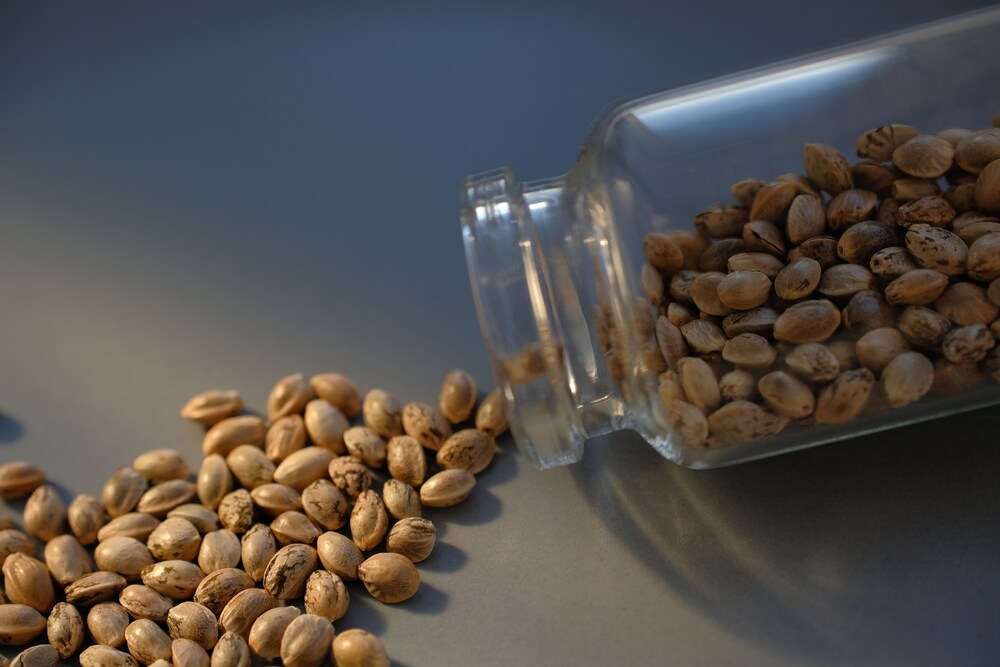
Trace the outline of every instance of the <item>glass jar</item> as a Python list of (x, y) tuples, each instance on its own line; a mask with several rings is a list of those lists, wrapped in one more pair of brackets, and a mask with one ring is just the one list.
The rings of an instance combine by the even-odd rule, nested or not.
[(761, 70), (623, 102), (607, 109), (593, 126), (574, 167), (563, 177), (522, 185), (507, 168), (471, 177), (462, 182), (462, 229), (475, 302), (498, 385), (506, 396), (511, 429), (521, 451), (537, 466), (550, 467), (579, 460), (585, 439), (623, 428), (635, 429), (665, 457), (691, 468), (715, 467), (808, 447), (1000, 402), (1000, 351), (993, 335), (1000, 335), (1000, 285), (994, 275), (1000, 244), (975, 240), (1000, 228), (1000, 128), (1000, 66), (1000, 9), (991, 9)]

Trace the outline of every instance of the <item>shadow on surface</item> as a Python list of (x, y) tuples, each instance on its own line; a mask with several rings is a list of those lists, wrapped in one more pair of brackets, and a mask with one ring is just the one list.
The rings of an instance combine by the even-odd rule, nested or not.
[(992, 408), (752, 463), (710, 471), (689, 471), (662, 459), (635, 434), (622, 434), (590, 443), (584, 461), (573, 468), (577, 483), (611, 533), (671, 587), (728, 630), (761, 644), (814, 659), (879, 664), (910, 664), (947, 659), (966, 664), (985, 662), (1000, 651), (995, 631), (998, 614), (992, 602), (1000, 592), (1000, 494), (995, 483), (1000, 475), (1000, 451), (995, 445), (1000, 409)]
[(465, 552), (453, 545), (436, 539), (433, 550), (430, 556), (419, 564), (419, 568), (425, 570), (433, 572), (455, 572), (463, 568), (469, 560)]
[(21, 422), (0, 411), (0, 444), (13, 443), (22, 437), (24, 433), (24, 427)]

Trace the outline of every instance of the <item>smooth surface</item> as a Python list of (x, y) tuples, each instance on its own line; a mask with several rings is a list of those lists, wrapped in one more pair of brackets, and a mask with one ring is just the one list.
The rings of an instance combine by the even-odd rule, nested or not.
[[(350, 6), (333, 3), (6, 3), (0, 10), (0, 457), (40, 461), (66, 494), (96, 493), (109, 473), (147, 448), (175, 445), (199, 461), (201, 430), (176, 415), (187, 397), (207, 387), (239, 388), (251, 406), (262, 409), (272, 383), (286, 372), (340, 370), (364, 387), (383, 386), (403, 400), (434, 400), (445, 371), (464, 366), (488, 386), (488, 369), (470, 297), (457, 222), (457, 183), (464, 175), (506, 164), (527, 179), (553, 176), (568, 168), (591, 119), (614, 98), (677, 85), (928, 20), (982, 3), (849, 2), (818, 5), (779, 2), (647, 7), (638, 2), (552, 4), (393, 3)], [(999, 410), (990, 410), (710, 473), (682, 470), (628, 435), (590, 444), (583, 462), (567, 469), (538, 473), (506, 445), (466, 504), (429, 514), (439, 526), (438, 549), (420, 568), (425, 583), (415, 599), (398, 606), (380, 605), (352, 585), (352, 606), (337, 629), (358, 626), (378, 633), (399, 665), (834, 665), (995, 664), (1000, 651), (1000, 575)]]

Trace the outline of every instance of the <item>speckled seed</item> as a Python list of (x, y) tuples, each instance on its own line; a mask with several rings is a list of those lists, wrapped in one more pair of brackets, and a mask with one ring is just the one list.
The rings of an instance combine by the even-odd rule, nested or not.
[(804, 301), (793, 305), (779, 315), (774, 325), (774, 336), (777, 340), (794, 343), (822, 342), (829, 338), (836, 330), (841, 322), (841, 313), (829, 300), (821, 299)]
[(1000, 233), (993, 233), (984, 236), (973, 242), (969, 249), (968, 260), (968, 274), (974, 279), (987, 282), (1000, 277)]
[(934, 367), (930, 360), (918, 352), (907, 351), (900, 354), (890, 361), (883, 370), (880, 380), (884, 396), (889, 405), (896, 407), (902, 406), (917, 401), (931, 389), (934, 379)]
[(137, 512), (132, 512), (119, 516), (106, 523), (98, 532), (98, 541), (102, 542), (113, 537), (120, 536), (131, 537), (140, 541), (144, 542), (160, 523), (159, 519), (149, 514)]
[(891, 197), (899, 202), (911, 201), (926, 196), (931, 196), (940, 194), (940, 190), (935, 179), (901, 178), (896, 178), (891, 185)]
[(947, 140), (931, 135), (920, 135), (905, 142), (896, 148), (892, 154), (892, 160), (904, 173), (920, 178), (938, 178), (948, 171), (952, 164), (955, 150)]
[(225, 633), (220, 638), (212, 652), (211, 659), (211, 667), (251, 667), (251, 652), (246, 640), (238, 634), (232, 633)]
[(941, 295), (934, 303), (934, 307), (956, 325), (988, 324), (997, 319), (1000, 309), (993, 301), (989, 299), (984, 288), (971, 282), (956, 282), (947, 287)]
[(276, 466), (259, 447), (252, 445), (240, 445), (233, 449), (226, 458), (226, 463), (233, 475), (246, 489), (251, 490), (257, 487), (272, 482)]
[(882, 162), (891, 159), (894, 150), (907, 141), (919, 135), (919, 131), (911, 126), (900, 124), (891, 124), (878, 127), (865, 133), (858, 138), (856, 149), (859, 157), (865, 157)]
[(853, 418), (863, 410), (868, 401), (875, 383), (875, 378), (871, 371), (865, 368), (842, 372), (835, 380), (821, 389), (818, 393), (814, 417), (817, 423), (825, 424), (846, 422)]
[(187, 479), (190, 474), (190, 468), (182, 453), (174, 448), (161, 448), (148, 451), (136, 457), (132, 465), (133, 469), (146, 477), (153, 484), (175, 479)]
[(436, 528), (430, 520), (417, 517), (402, 518), (395, 524), (388, 534), (386, 541), (386, 551), (396, 553), (404, 556), (415, 563), (425, 560), (431, 553), (436, 541)]
[(322, 617), (332, 622), (342, 618), (348, 609), (349, 603), (348, 591), (339, 576), (326, 570), (317, 570), (310, 575), (306, 585), (304, 600), (304, 606), (307, 613)]
[(66, 521), (67, 507), (53, 486), (46, 484), (40, 486), (33, 491), (25, 504), (23, 511), (23, 524), (25, 532), (46, 542), (58, 535), (65, 533), (68, 527)]
[(926, 305), (932, 303), (939, 298), (948, 286), (948, 276), (935, 270), (927, 269), (915, 269), (907, 272), (890, 282), (885, 291), (885, 298), (890, 304), (899, 305)]
[(304, 513), (296, 511), (288, 511), (282, 513), (271, 522), (270, 527), (278, 543), (285, 545), (296, 543), (312, 544), (321, 533), (321, 532)]
[(773, 410), (779, 414), (795, 419), (801, 419), (811, 415), (815, 407), (815, 397), (807, 385), (792, 375), (783, 371), (777, 371), (764, 375), (758, 382), (758, 389), (761, 396)]
[(420, 488), (420, 498), (423, 505), (430, 507), (448, 507), (459, 503), (466, 499), (472, 491), (476, 480), (475, 476), (467, 471), (459, 469), (442, 471), (430, 477)]
[(244, 570), (256, 582), (262, 581), (267, 565), (277, 550), (276, 541), (269, 527), (263, 524), (254, 524), (243, 536), (241, 542), (241, 558)]
[(740, 334), (728, 340), (722, 352), (722, 358), (740, 367), (755, 369), (764, 369), (770, 367), (773, 363), (777, 354), (766, 338), (755, 334)]
[(200, 504), (194, 503), (190, 503), (181, 505), (168, 512), (167, 518), (179, 518), (184, 519), (191, 523), (196, 529), (200, 533), (204, 534), (212, 531), (218, 529), (218, 516), (216, 512)]
[(420, 517), (422, 512), (419, 494), (415, 488), (398, 480), (390, 479), (384, 483), (382, 495), (387, 513), (395, 519), (402, 519), (408, 517)]
[(892, 280), (912, 270), (919, 268), (916, 263), (905, 248), (897, 246), (891, 246), (882, 249), (873, 254), (869, 262), (869, 266), (873, 274), (881, 278)]
[(310, 380), (310, 384), (317, 397), (326, 400), (341, 411), (347, 418), (354, 418), (361, 410), (361, 399), (355, 383), (349, 378), (341, 374), (330, 372), (314, 375)]
[(223, 419), (239, 414), (243, 408), (243, 403), (238, 390), (209, 390), (193, 396), (181, 410), (181, 417), (210, 427)]
[(307, 432), (315, 445), (321, 448), (327, 449), (336, 454), (342, 454), (345, 450), (343, 438), (344, 433), (350, 426), (346, 417), (335, 407), (323, 399), (315, 399), (306, 404), (304, 419)]
[(159, 562), (149, 566), (142, 571), (141, 576), (143, 584), (168, 597), (175, 599), (186, 599), (191, 597), (205, 575), (197, 565), (186, 561), (174, 560)]
[(113, 602), (103, 602), (92, 607), (88, 613), (86, 618), (88, 632), (96, 643), (114, 648), (122, 646), (125, 642), (125, 631), (131, 620), (127, 611), (120, 604)]
[(924, 224), (914, 224), (908, 230), (905, 237), (906, 247), (916, 263), (925, 269), (932, 269), (949, 276), (959, 275), (965, 272), (968, 254), (968, 248), (961, 238), (949, 230)]
[(171, 646), (171, 663), (172, 667), (210, 667), (210, 658), (208, 652), (202, 647), (192, 640), (182, 638), (173, 640)]
[(697, 319), (682, 326), (681, 331), (690, 350), (699, 355), (708, 356), (721, 351), (725, 344), (726, 338), (719, 326), (709, 320)]
[(247, 573), (234, 567), (216, 570), (208, 574), (198, 586), (194, 594), (194, 601), (204, 606), (214, 614), (219, 615), (232, 598), (241, 591), (254, 587), (254, 582)]
[(366, 466), (352, 457), (343, 456), (333, 459), (329, 464), (328, 471), (330, 478), (336, 487), (350, 497), (355, 498), (363, 492), (371, 487), (372, 481), (371, 476)]
[(287, 607), (278, 607), (265, 611), (254, 621), (250, 630), (248, 641), (253, 653), (265, 659), (272, 660), (280, 656), (281, 641), (285, 631), (290, 623), (302, 613), (295, 607), (289, 606)]
[(983, 324), (972, 324), (951, 329), (943, 338), (942, 351), (945, 357), (950, 361), (957, 364), (968, 364), (977, 363), (985, 358), (988, 353), (996, 346), (996, 339), (988, 327)]
[(222, 499), (232, 488), (233, 483), (232, 476), (223, 456), (216, 454), (205, 456), (199, 471), (196, 484), (197, 495), (202, 503), (213, 510), (217, 508)]
[(494, 458), (496, 448), (493, 439), (476, 429), (465, 429), (455, 433), (445, 440), (436, 456), (436, 462), (442, 469), (462, 468), (476, 475), (486, 468)]
[(48, 644), (43, 644), (28, 648), (18, 654), (10, 664), (13, 667), (55, 667), (59, 660), (58, 651), (52, 646)]
[(291, 487), (300, 490), (317, 480), (326, 476), (328, 467), (334, 456), (332, 451), (319, 447), (306, 447), (290, 454), (277, 467), (274, 474), (274, 481)]
[(318, 556), (324, 568), (344, 579), (352, 581), (357, 579), (357, 568), (364, 559), (362, 552), (348, 537), (340, 533), (330, 531), (320, 536), (317, 541), (317, 550)]
[(158, 659), (171, 659), (171, 638), (156, 623), (147, 619), (140, 619), (133, 622), (126, 628), (125, 636), (129, 652), (141, 663), (147, 665)]
[(806, 144), (804, 148), (804, 165), (806, 173), (811, 181), (820, 189), (830, 193), (835, 194), (852, 187), (853, 182), (849, 164), (844, 156), (832, 146), (821, 144)]
[(249, 492), (245, 489), (237, 489), (224, 496), (218, 508), (219, 519), (222, 526), (238, 535), (243, 533), (252, 524), (254, 505)]
[(402, 413), (402, 423), (404, 431), (425, 447), (434, 451), (438, 450), (452, 432), (451, 426), (442, 414), (434, 407), (426, 403), (415, 401), (404, 406)]
[(87, 606), (106, 601), (117, 595), (127, 584), (125, 578), (120, 575), (109, 572), (100, 571), (85, 575), (65, 588), (66, 601), (77, 606)]
[(826, 381), (834, 379), (840, 373), (840, 363), (829, 347), (818, 343), (807, 343), (797, 346), (785, 356), (785, 362), (796, 375), (810, 381)]
[(152, 555), (144, 543), (130, 537), (116, 536), (100, 542), (93, 553), (98, 569), (119, 574), (130, 580), (138, 579), (144, 568), (153, 564), (154, 560)]
[(929, 308), (922, 306), (909, 306), (900, 313), (897, 319), (897, 326), (900, 332), (911, 344), (921, 347), (933, 347), (939, 345), (952, 325), (948, 318)]
[(266, 568), (263, 580), (263, 588), (280, 600), (287, 600), (302, 597), (308, 576), (316, 567), (318, 560), (317, 552), (313, 547), (303, 544), (292, 544), (283, 547), (276, 552)]
[(364, 424), (382, 437), (387, 439), (403, 433), (401, 418), (401, 408), (395, 398), (386, 391), (379, 389), (372, 389), (365, 395), (362, 408)]
[(818, 236), (809, 239), (789, 251), (787, 257), (788, 261), (794, 261), (804, 258), (810, 258), (816, 260), (824, 270), (841, 262), (842, 261), (837, 253), (838, 239), (831, 236)]
[(780, 432), (789, 422), (789, 418), (774, 413), (756, 403), (743, 400), (737, 400), (723, 406), (707, 417), (711, 440), (720, 444), (739, 443)]
[(314, 482), (304, 489), (301, 496), (301, 508), (312, 521), (328, 530), (335, 530), (345, 525), (350, 506), (348, 500), (340, 490), (328, 479), (321, 479)]
[(711, 413), (719, 404), (721, 400), (717, 381), (711, 368), (704, 360), (693, 357), (687, 357), (678, 361), (678, 372), (681, 385), (688, 402), (694, 405), (705, 414)]
[[(426, 458), (422, 447), (418, 441), (410, 436), (404, 435), (390, 439), (387, 446), (387, 464), (389, 473), (393, 478), (414, 486), (418, 486), (424, 481), (426, 474)], [(480, 408), (480, 414), (488, 402), (484, 401)]]
[(363, 551), (371, 550), (381, 542), (388, 529), (388, 517), (384, 504), (376, 491), (370, 489), (363, 492), (358, 496), (350, 516), (350, 525), (352, 538), (359, 548)]
[(268, 483), (254, 488), (250, 493), (255, 506), (274, 518), (285, 511), (298, 510), (302, 509), (302, 495), (298, 490), (286, 485), (275, 483)]
[(147, 539), (146, 544), (151, 554), (158, 560), (183, 560), (192, 561), (198, 553), (202, 539), (194, 525), (182, 518), (168, 518), (158, 525)]
[(373, 597), (384, 603), (398, 603), (410, 598), (416, 593), (420, 585), (420, 576), (414, 564), (406, 557), (396, 553), (387, 552), (376, 554), (370, 557), (359, 566), (359, 578)]
[(44, 552), (45, 563), (53, 578), (60, 586), (65, 586), (94, 570), (94, 565), (90, 556), (87, 551), (73, 535), (61, 535), (52, 539), (45, 545)]
[(741, 369), (735, 369), (724, 374), (719, 381), (720, 394), (724, 401), (745, 400), (751, 400), (756, 394), (756, 381), (753, 375), (746, 371)]
[(314, 398), (314, 392), (309, 382), (302, 373), (294, 373), (286, 376), (278, 380), (269, 393), (267, 404), (268, 418), (270, 422), (289, 415), (301, 413), (305, 408), (307, 403)]
[(81, 647), (84, 639), (84, 622), (78, 610), (72, 605), (61, 601), (53, 607), (47, 622), (47, 638), (50, 645), (56, 650), (59, 659), (67, 659)]
[(290, 454), (303, 448), (306, 443), (306, 431), (304, 422), (301, 416), (297, 414), (292, 414), (278, 419), (272, 422), (266, 433), (264, 449), (266, 456), (275, 463), (280, 463)]
[(79, 657), (81, 667), (138, 667), (138, 663), (135, 658), (128, 654), (108, 646), (98, 645), (94, 645), (84, 650)]
[(364, 630), (355, 628), (338, 633), (332, 644), (334, 663), (339, 667), (390, 667), (390, 660), (386, 651), (377, 637)]
[(98, 532), (105, 522), (104, 509), (94, 497), (85, 494), (81, 494), (76, 496), (69, 506), (67, 512), (67, 517), (70, 529), (82, 545), (90, 545), (97, 541)]
[[(499, 388), (493, 388), (481, 402), (476, 413), (475, 422), (475, 427), (495, 439), (508, 430), (509, 425), (506, 416), (505, 399)], [(419, 485), (419, 481), (414, 485)]]
[(276, 598), (266, 591), (258, 588), (249, 588), (239, 593), (230, 600), (219, 617), (219, 627), (222, 632), (233, 632), (247, 638), (253, 624), (261, 615), (277, 606), (278, 602)]
[(335, 632), (333, 626), (327, 619), (311, 614), (306, 613), (298, 616), (288, 624), (281, 640), (280, 653), (282, 664), (286, 667), (317, 667), (325, 662), (328, 658)]
[(128, 585), (119, 596), (119, 603), (134, 619), (147, 619), (157, 622), (161, 622), (165, 620), (173, 602), (165, 596), (144, 585)]
[(945, 227), (955, 218), (956, 212), (946, 199), (937, 195), (923, 197), (907, 202), (900, 206), (897, 212), (897, 221), (900, 227), (908, 228), (914, 224), (922, 223), (938, 227)]
[(137, 511), (146, 513), (161, 517), (165, 516), (168, 512), (178, 506), (186, 503), (193, 499), (196, 493), (195, 484), (186, 480), (176, 479), (158, 484), (152, 487), (143, 494), (136, 506)]
[(217, 617), (205, 606), (195, 602), (187, 601), (174, 606), (169, 612), (167, 618), (167, 625), (172, 639), (190, 639), (206, 650), (212, 648), (218, 639)]
[(206, 575), (219, 570), (236, 567), (241, 557), (241, 545), (239, 537), (228, 529), (219, 529), (206, 534), (201, 544), (198, 554), (198, 566)]
[(868, 266), (872, 257), (878, 252), (893, 245), (897, 240), (894, 232), (877, 223), (871, 222), (860, 222), (847, 229), (839, 239), (837, 247), (838, 255), (845, 261)]
[(209, 429), (203, 439), (202, 447), (204, 455), (219, 454), (224, 457), (237, 446), (244, 444), (261, 445), (265, 439), (266, 429), (264, 421), (259, 417), (252, 415), (242, 415), (221, 420)]
[(361, 461), (371, 468), (378, 468), (384, 465), (386, 457), (386, 442), (372, 430), (364, 426), (354, 426), (345, 431), (343, 437), (347, 452), (351, 456)]
[(14, 603), (0, 605), (0, 645), (18, 646), (27, 643), (42, 633), (46, 628), (46, 618), (30, 606)]

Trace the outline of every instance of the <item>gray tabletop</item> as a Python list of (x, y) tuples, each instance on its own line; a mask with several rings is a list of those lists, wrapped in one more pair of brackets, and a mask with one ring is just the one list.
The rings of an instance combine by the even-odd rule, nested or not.
[[(42, 463), (66, 494), (97, 491), (109, 472), (149, 447), (175, 446), (199, 461), (201, 430), (177, 417), (186, 398), (207, 387), (236, 388), (258, 409), (275, 379), (290, 372), (343, 371), (364, 389), (380, 385), (404, 400), (434, 400), (443, 373), (459, 365), (490, 385), (487, 361), (471, 301), (457, 220), (458, 181), (467, 174), (507, 164), (528, 180), (566, 171), (592, 118), (610, 100), (718, 75), (980, 6), (983, 2), (869, 2), (655, 3), (620, 2), (506, 3), (3, 3), (0, 23), (0, 460), (29, 459)], [(1000, 659), (999, 410), (993, 409), (723, 470), (693, 473), (666, 462), (636, 437), (625, 434), (592, 442), (581, 464), (543, 473), (530, 468), (507, 439), (468, 503), (431, 514), (441, 532), (437, 551), (421, 568), (424, 586), (413, 600), (390, 608), (353, 587), (350, 612), (336, 627), (363, 627), (379, 634), (399, 665), (830, 665), (996, 664)]]

